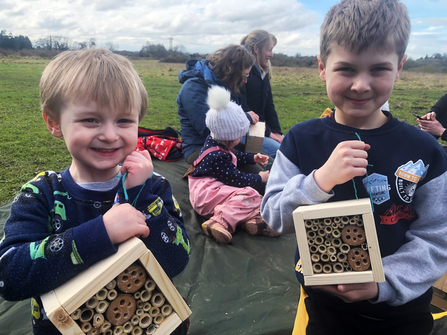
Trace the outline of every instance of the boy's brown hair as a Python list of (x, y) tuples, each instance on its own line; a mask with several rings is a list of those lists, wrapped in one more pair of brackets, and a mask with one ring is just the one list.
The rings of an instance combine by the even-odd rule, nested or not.
[(128, 59), (105, 49), (95, 48), (72, 51), (66, 51), (56, 56), (47, 66), (42, 75), (40, 83), (41, 108), (42, 112), (51, 115), (58, 120), (61, 109), (66, 102), (86, 99), (94, 101), (100, 105), (112, 108), (117, 108), (129, 111), (136, 108), (139, 112), (139, 120), (143, 118), (146, 112), (148, 101), (147, 92), (139, 76)]
[(207, 58), (211, 64), (214, 75), (227, 87), (235, 94), (239, 94), (239, 89), (246, 79), (242, 76), (242, 71), (253, 66), (255, 61), (254, 56), (249, 53), (248, 50), (238, 45), (230, 45), (218, 50), (207, 56)]
[(324, 65), (330, 53), (331, 44), (336, 43), (353, 52), (358, 53), (370, 48), (374, 50), (383, 49), (397, 52), (399, 59), (399, 63), (403, 59), (408, 42), (411, 28), (410, 20), (406, 6), (397, 0), (342, 0), (341, 2), (333, 6), (327, 14), (320, 31), (320, 59)]

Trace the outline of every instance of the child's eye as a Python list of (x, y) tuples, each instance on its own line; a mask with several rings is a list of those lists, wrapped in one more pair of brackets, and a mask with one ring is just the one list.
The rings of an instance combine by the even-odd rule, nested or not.
[(129, 119), (121, 119), (117, 121), (119, 122), (117, 123), (123, 124), (132, 123), (133, 121)]
[(83, 119), (82, 122), (89, 123), (93, 123), (97, 122), (97, 120), (93, 118), (86, 118), (88, 119)]
[(373, 71), (376, 72), (384, 71), (388, 71), (388, 68), (384, 67), (377, 67), (373, 68)]
[(354, 70), (352, 68), (348, 67), (343, 67), (339, 68), (335, 71), (344, 72), (353, 72)]

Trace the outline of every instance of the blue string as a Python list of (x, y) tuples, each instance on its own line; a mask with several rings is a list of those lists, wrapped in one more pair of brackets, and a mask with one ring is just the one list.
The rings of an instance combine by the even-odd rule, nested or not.
[[(124, 193), (125, 199), (127, 201), (129, 201), (129, 199), (127, 191), (125, 185), (125, 179), (127, 176), (128, 172), (126, 172), (122, 177), (122, 185)], [(131, 205), (134, 207), (135, 207), (137, 201), (146, 183), (144, 183), (140, 189), (135, 199), (134, 200)], [(118, 193), (115, 198), (115, 202), (113, 203), (119, 203), (119, 200)], [(153, 171), (150, 177), (151, 179), (153, 175)], [(118, 175), (117, 177), (119, 177)]]
[[(370, 197), (370, 200), (372, 208), (372, 212), (374, 213), (374, 205), (372, 197), (370, 184), (369, 180), (368, 169), (366, 169), (367, 188), (367, 191)], [(357, 195), (357, 191), (354, 179), (353, 177), (352, 180), (356, 199), (359, 200)], [(360, 142), (361, 141), (362, 141), (358, 133), (356, 131), (355, 134)], [(368, 164), (366, 165), (371, 167), (374, 165), (370, 164)]]

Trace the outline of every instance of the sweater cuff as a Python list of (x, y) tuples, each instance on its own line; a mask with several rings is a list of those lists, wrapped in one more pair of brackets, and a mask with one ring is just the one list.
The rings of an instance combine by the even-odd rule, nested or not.
[(446, 141), (447, 141), (447, 130), (446, 128), (441, 136), (441, 140)]

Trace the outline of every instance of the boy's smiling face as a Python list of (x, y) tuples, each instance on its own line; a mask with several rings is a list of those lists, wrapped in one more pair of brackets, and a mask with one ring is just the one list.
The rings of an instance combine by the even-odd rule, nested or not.
[(134, 151), (137, 143), (139, 116), (139, 110), (135, 109), (129, 112), (102, 106), (91, 100), (68, 102), (61, 108), (59, 122), (44, 114), (44, 118), (48, 128), (54, 136), (64, 138), (68, 150), (72, 157), (72, 163), (70, 167), (70, 172), (75, 182), (97, 182), (109, 180), (118, 173), (118, 164), (122, 163), (126, 157)]
[(338, 44), (333, 44), (325, 65), (319, 61), (320, 78), (326, 83), (327, 93), (329, 98), (336, 108), (335, 118), (338, 123), (357, 128), (366, 129), (378, 128), (386, 122), (386, 116), (381, 112), (380, 108), (389, 98), (392, 92), (394, 84), (398, 77), (406, 57), (399, 63), (397, 52), (392, 51), (368, 49), (358, 53), (347, 50)]

